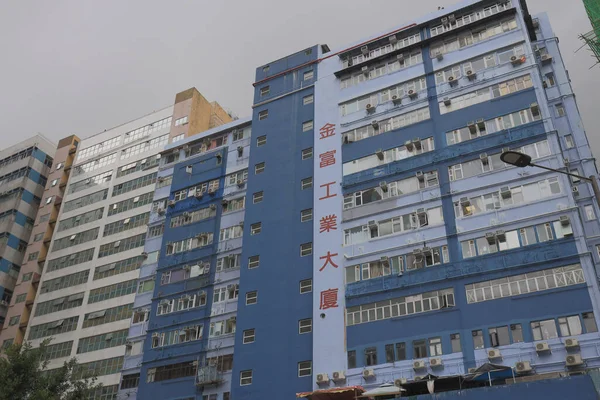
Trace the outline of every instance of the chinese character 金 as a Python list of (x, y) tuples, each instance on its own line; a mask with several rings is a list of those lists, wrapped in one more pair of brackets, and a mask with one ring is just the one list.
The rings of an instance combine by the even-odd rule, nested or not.
[(320, 135), (320, 139), (322, 139), (336, 135), (335, 134), (335, 125), (334, 125), (330, 123), (326, 123), (319, 131)]

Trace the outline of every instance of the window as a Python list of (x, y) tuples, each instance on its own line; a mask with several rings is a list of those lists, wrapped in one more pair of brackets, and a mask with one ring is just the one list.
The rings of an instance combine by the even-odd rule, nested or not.
[(77, 354), (95, 351), (125, 345), (127, 337), (128, 329), (118, 331), (110, 332), (98, 335), (81, 338), (78, 343), (77, 350)]
[(313, 213), (312, 209), (301, 210), (301, 222), (304, 222), (311, 221), (313, 217)]
[(270, 91), (270, 86), (267, 85), (267, 86), (262, 87), (260, 90), (260, 95), (261, 97), (269, 95)]
[(188, 123), (188, 116), (184, 116), (184, 117), (179, 118), (175, 120), (175, 124), (173, 125), (178, 126), (183, 125)]
[(581, 265), (575, 264), (562, 267), (543, 270), (532, 273), (516, 275), (490, 281), (479, 282), (474, 284), (465, 285), (468, 304), (529, 293), (547, 290), (555, 288), (580, 284), (585, 282)]
[(595, 220), (596, 218), (594, 209), (593, 205), (585, 205), (584, 208), (586, 219), (588, 221)]
[(121, 389), (128, 389), (137, 388), (139, 384), (140, 373), (135, 373), (137, 374), (123, 375), (121, 382), (120, 390)]
[(302, 179), (301, 184), (301, 190), (305, 190), (311, 188), (312, 188), (313, 181), (312, 177), (310, 177), (308, 178)]
[(424, 340), (417, 340), (413, 341), (413, 359), (426, 358), (427, 356), (427, 352), (426, 341)]
[(554, 319), (547, 319), (549, 320), (537, 321), (531, 322), (531, 327), (534, 341), (542, 340), (546, 340), (558, 337), (558, 333), (556, 328), (556, 324)]
[(508, 326), (501, 326), (503, 327), (491, 328), (488, 330), (490, 339), (491, 347), (495, 347), (509, 345), (510, 343)]
[(553, 73), (547, 73), (546, 75), (546, 79), (544, 83), (546, 83), (546, 86), (549, 87), (555, 86), (556, 82), (555, 81), (555, 77)]
[(259, 221), (258, 223), (251, 224), (251, 235), (257, 235), (261, 233), (262, 227), (262, 225)]
[(300, 283), (300, 294), (312, 293), (312, 279), (307, 279), (305, 280), (301, 280)]
[(76, 273), (63, 276), (58, 278), (46, 280), (41, 284), (40, 293), (48, 293), (54, 291), (63, 289), (88, 282), (89, 270), (85, 270)]
[(356, 368), (356, 352), (355, 350), (351, 350), (347, 352), (347, 354), (348, 368), (351, 369)]
[(565, 142), (565, 144), (567, 149), (570, 149), (575, 147), (574, 139), (572, 134), (568, 134), (564, 136)]
[(392, 344), (386, 344), (385, 347), (385, 349), (386, 363), (390, 363), (394, 362), (395, 357), (394, 352), (394, 345)]
[(566, 114), (566, 112), (563, 104), (561, 103), (555, 105), (557, 118), (558, 117), (564, 117)]
[(65, 342), (47, 346), (46, 348), (46, 352), (44, 355), (44, 360), (49, 360), (61, 358), (69, 356), (71, 352), (73, 345), (73, 341)]
[(300, 255), (301, 257), (308, 256), (312, 254), (312, 242), (308, 243), (302, 244), (300, 246)]
[(312, 330), (312, 319), (310, 318), (306, 319), (303, 319), (299, 321), (299, 334), (301, 334), (310, 333)]
[(106, 300), (131, 294), (135, 292), (137, 288), (137, 279), (121, 282), (115, 284), (102, 287), (96, 289), (92, 289), (89, 293), (88, 304)]
[(14, 316), (9, 319), (9, 326), (13, 326), (19, 323), (20, 317), (22, 316), (18, 315), (16, 316)]
[(301, 156), (302, 160), (304, 160), (312, 158), (313, 154), (313, 147), (302, 150), (302, 154)]
[(94, 248), (89, 249), (85, 250), (79, 252), (70, 254), (62, 257), (49, 260), (45, 270), (48, 272), (53, 271), (65, 268), (71, 266), (87, 262), (93, 259), (94, 252)]
[(52, 187), (56, 186), (57, 182), (58, 184), (58, 179), (55, 179), (51, 181), (51, 185)]
[(266, 135), (262, 135), (262, 136), (257, 137), (256, 144), (257, 148), (258, 147), (265, 145), (267, 142), (267, 137)]
[(166, 365), (155, 368), (149, 368), (147, 372), (147, 382), (156, 382), (180, 378), (185, 377), (191, 377), (196, 375), (197, 371), (197, 367), (193, 361), (188, 361), (188, 362)]
[(163, 119), (149, 124), (131, 131), (125, 133), (124, 138), (124, 144), (129, 143), (145, 136), (148, 136), (155, 132), (157, 132), (161, 130), (171, 128), (172, 118), (170, 115), (169, 117)]
[(454, 333), (456, 334), (451, 334), (450, 337), (452, 353), (458, 353), (462, 351), (461, 346), (460, 338), (460, 334), (458, 333)]
[(240, 372), (240, 386), (251, 385), (252, 383), (252, 370), (246, 370)]
[(312, 70), (304, 72), (303, 76), (303, 80), (305, 81), (313, 79), (314, 73), (314, 72), (315, 71)]
[(430, 357), (439, 356), (443, 355), (441, 339), (440, 337), (435, 337), (437, 338), (430, 338), (429, 341), (429, 353)]
[[(144, 261), (145, 257), (142, 255), (120, 260), (112, 263), (99, 266), (95, 268), (94, 273), (93, 280), (103, 279), (112, 276), (124, 273), (138, 269)], [(151, 263), (156, 262), (158, 256), (155, 252), (149, 254), (146, 262)]]
[(144, 246), (145, 242), (146, 233), (141, 234), (113, 242), (101, 245), (98, 254), (98, 258), (101, 258), (136, 248)]
[(16, 296), (15, 304), (21, 303), (25, 301), (26, 301), (27, 293), (23, 293)]
[(314, 96), (313, 95), (303, 96), (303, 105), (305, 105), (312, 104), (314, 100)]
[(46, 198), (45, 204), (47, 205), (51, 203), (53, 198), (54, 197), (50, 196)]
[(258, 303), (257, 302), (257, 291), (251, 291), (246, 293), (246, 305), (250, 305)]
[(23, 274), (22, 277), (22, 282), (30, 281), (32, 278), (33, 272), (31, 272), (29, 273)]
[(247, 344), (254, 343), (255, 341), (255, 330), (254, 328), (252, 329), (244, 330), (243, 333), (243, 344)]
[(44, 233), (39, 233), (35, 235), (34, 236), (34, 242), (37, 242), (42, 240), (44, 235)]
[(223, 400), (231, 400), (230, 396), (230, 392), (224, 392), (223, 395)]
[(257, 175), (263, 173), (265, 169), (265, 164), (266, 163), (262, 162), (255, 165), (255, 175)]
[(396, 353), (396, 361), (401, 361), (406, 359), (406, 346), (404, 342), (399, 342), (401, 343), (396, 343), (395, 347)]
[(474, 330), (476, 331), (472, 331), (472, 333), (474, 349), (482, 349), (485, 347), (484, 342), (483, 335), (483, 331), (481, 330)]
[(262, 69), (263, 73), (265, 73), (265, 74), (269, 72), (270, 68), (270, 66), (268, 65), (264, 66)]
[(521, 324), (511, 324), (510, 327), (512, 339), (513, 343), (520, 343), (524, 341), (523, 336), (522, 328)]
[(155, 183), (157, 179), (157, 173), (153, 173), (138, 178), (115, 185), (113, 188), (112, 197), (116, 196), (138, 189)]
[(313, 129), (313, 121), (311, 120), (309, 121), (307, 121), (302, 124), (302, 131), (305, 132)]
[(255, 204), (259, 203), (263, 201), (263, 191), (261, 191), (253, 194), (253, 204)]
[(564, 337), (567, 336), (573, 336), (582, 334), (583, 330), (581, 322), (579, 315), (575, 315), (571, 316), (558, 318), (558, 323), (560, 331), (560, 335)]
[(268, 118), (268, 110), (263, 110), (258, 113), (259, 120), (264, 120)]
[(253, 256), (249, 257), (248, 262), (248, 269), (251, 269), (258, 268), (260, 263), (260, 256), (256, 255), (257, 256)]
[(33, 252), (28, 255), (28, 261), (31, 261), (37, 259), (38, 255), (39, 257), (39, 252)]
[(582, 314), (583, 322), (585, 327), (586, 333), (588, 333), (597, 332), (598, 330), (594, 315), (592, 312), (587, 312)]
[(370, 347), (365, 349), (364, 354), (365, 352), (365, 365), (368, 366), (372, 366), (377, 365), (377, 351), (376, 347)]

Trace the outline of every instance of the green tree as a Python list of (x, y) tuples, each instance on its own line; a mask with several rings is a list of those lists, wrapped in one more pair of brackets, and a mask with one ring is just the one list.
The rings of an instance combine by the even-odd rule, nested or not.
[(86, 400), (93, 396), (94, 392), (100, 389), (101, 385), (96, 383), (96, 377), (85, 373), (74, 358), (64, 363), (62, 367), (50, 370), (46, 369), (48, 365), (46, 354), (49, 340), (45, 340), (38, 348), (34, 348), (28, 343), (21, 345), (14, 344), (4, 350), (4, 354), (0, 359), (0, 400)]

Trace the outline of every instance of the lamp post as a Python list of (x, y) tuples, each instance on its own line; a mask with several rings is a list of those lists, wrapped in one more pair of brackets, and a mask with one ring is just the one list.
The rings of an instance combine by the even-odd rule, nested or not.
[(536, 167), (578, 178), (591, 183), (596, 201), (600, 209), (600, 190), (597, 179), (595, 176), (586, 177), (568, 172), (562, 171), (533, 163), (531, 162), (532, 158), (526, 154), (514, 151), (506, 151), (501, 154), (500, 159), (504, 162), (511, 165), (522, 168), (529, 166)]

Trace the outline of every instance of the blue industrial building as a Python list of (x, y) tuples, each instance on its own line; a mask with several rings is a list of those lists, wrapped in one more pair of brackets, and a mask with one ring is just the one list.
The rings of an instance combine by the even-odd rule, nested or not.
[[(598, 322), (600, 293), (595, 265), (600, 255), (599, 211), (588, 182), (539, 168), (518, 169), (502, 162), (499, 155), (508, 149), (527, 153), (539, 165), (585, 176), (597, 174), (565, 66), (546, 14), (531, 17), (524, 0), (468, 1), (439, 11), (335, 51), (320, 44), (257, 68), (252, 119), (239, 121), (168, 146), (159, 175), (167, 183), (156, 191), (151, 227), (164, 225), (164, 234), (146, 242), (149, 269), (141, 275), (155, 280), (153, 294), (138, 305), (149, 309), (147, 329), (140, 332), (144, 352), (133, 369), (139, 379), (138, 398), (219, 400), (292, 399), (301, 392), (357, 385), (370, 389), (389, 382), (406, 386), (429, 374), (437, 376), (466, 375), (487, 362), (512, 367), (516, 379), (564, 375), (600, 367)], [(543, 395), (564, 393), (574, 380), (554, 381), (563, 388)], [(517, 398), (518, 385), (508, 391)]]

